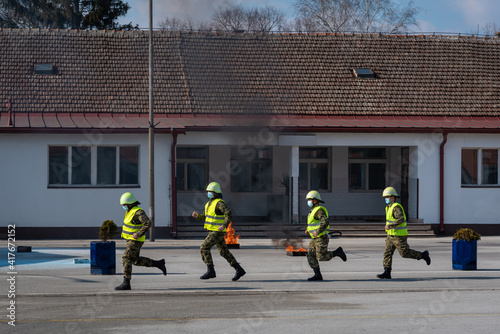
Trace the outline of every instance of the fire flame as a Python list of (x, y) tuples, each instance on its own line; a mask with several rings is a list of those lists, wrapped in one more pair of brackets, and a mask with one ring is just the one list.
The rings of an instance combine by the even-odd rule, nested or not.
[(289, 252), (306, 252), (306, 249), (305, 249), (301, 247), (300, 247), (296, 249), (291, 245), (289, 243), (286, 248), (286, 251)]
[(231, 221), (226, 230), (226, 233), (224, 237), (226, 244), (238, 244), (238, 241), (240, 237), (240, 235), (235, 235), (235, 231), (232, 227), (232, 223)]

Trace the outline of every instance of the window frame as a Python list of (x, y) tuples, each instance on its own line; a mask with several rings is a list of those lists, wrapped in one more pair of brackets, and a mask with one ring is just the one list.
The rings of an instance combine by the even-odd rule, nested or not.
[[(274, 150), (272, 146), (253, 147), (255, 146), (248, 147), (232, 146), (231, 145), (230, 150), (229, 162), (231, 171), (230, 176), (230, 190), (234, 193), (272, 193), (273, 189), (272, 187), (273, 171), (273, 158)], [(236, 183), (233, 178), (237, 177), (241, 178), (241, 169), (245, 166), (249, 167), (248, 176), (249, 180), (247, 180), (249, 184), (253, 184), (251, 180), (255, 174), (253, 174), (253, 167), (256, 163), (259, 167), (262, 164), (269, 164), (269, 180), (259, 180), (259, 185), (264, 184), (267, 189), (261, 189), (257, 186), (257, 190), (252, 187), (243, 189), (239, 188), (236, 188)], [(238, 156), (234, 157), (232, 152), (237, 152)], [(262, 175), (258, 173), (255, 175)]]
[[(205, 163), (205, 167), (204, 174), (205, 181), (208, 180), (209, 158), (209, 146), (193, 145), (178, 145), (176, 148), (176, 153), (175, 166), (176, 170), (175, 173), (176, 187), (176, 191), (181, 192), (187, 192), (200, 191), (196, 190), (188, 189), (188, 163)], [(205, 149), (205, 158), (177, 158), (177, 150), (180, 148), (201, 148)], [(177, 178), (178, 174), (178, 167), (177, 169), (178, 164), (183, 164), (183, 171), (185, 176), (184, 179), (184, 184), (182, 189), (179, 188), (179, 183)]]
[[(300, 190), (309, 190), (313, 189), (311, 184), (312, 180), (311, 175), (311, 164), (322, 164), (327, 163), (327, 183), (326, 188), (314, 188), (314, 190), (330, 192), (331, 191), (332, 165), (332, 148), (328, 146), (329, 147), (323, 146), (315, 146), (311, 147), (307, 146), (308, 147), (299, 147), (299, 170), (301, 164), (307, 164), (307, 179), (306, 181), (307, 187), (305, 188), (302, 187), (299, 179), (299, 186)], [(326, 149), (327, 158), (300, 158), (300, 149)]]
[[(476, 159), (477, 158), (476, 164), (477, 176), (476, 174), (477, 183), (473, 184), (466, 184), (462, 183), (462, 167), (460, 167), (460, 180), (461, 188), (500, 188), (500, 148), (489, 148), (485, 147), (479, 148), (474, 148), (462, 147), (460, 151), (460, 166), (462, 166), (463, 152), (464, 150), (477, 151)], [(497, 184), (483, 184), (483, 161), (484, 157), (483, 154), (484, 150), (497, 150)]]
[[(356, 148), (377, 149), (384, 149), (385, 153), (384, 152), (385, 158), (349, 158), (349, 148), (355, 148), (353, 145), (352, 147), (348, 147), (348, 154), (347, 158), (348, 162), (347, 170), (348, 176), (348, 192), (359, 193), (377, 193), (384, 189), (387, 183), (388, 167), (388, 154), (387, 147), (356, 147)], [(365, 189), (355, 189), (351, 188), (350, 181), (351, 177), (350, 172), (350, 163), (357, 163), (365, 165)], [(380, 189), (369, 189), (370, 179), (369, 164), (385, 164), (384, 182), (384, 186)]]
[[(47, 188), (125, 188), (140, 188), (140, 145), (72, 145), (50, 144), (47, 148)], [(115, 184), (97, 184), (97, 170), (98, 166), (97, 157), (98, 156), (97, 152), (99, 147), (116, 147), (116, 163)], [(73, 148), (77, 148), (80, 147), (90, 147), (90, 184), (72, 184), (73, 162)], [(137, 184), (120, 184), (120, 147), (133, 147), (137, 149)], [(67, 159), (66, 163), (67, 169), (67, 183), (62, 184), (50, 183), (50, 175), (51, 171), (50, 162), (50, 147), (63, 147), (67, 148)]]

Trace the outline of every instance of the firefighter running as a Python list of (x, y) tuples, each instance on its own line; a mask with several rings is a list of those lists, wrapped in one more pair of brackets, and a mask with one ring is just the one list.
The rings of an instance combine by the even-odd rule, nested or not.
[(229, 250), (224, 238), (224, 234), (232, 218), (232, 214), (230, 209), (222, 198), (222, 194), (220, 186), (217, 182), (211, 182), (207, 187), (207, 195), (209, 199), (205, 206), (205, 210), (203, 214), (199, 214), (193, 211), (192, 217), (196, 219), (205, 221), (204, 228), (209, 231), (208, 235), (202, 244), (200, 250), (203, 262), (207, 265), (207, 272), (199, 278), (206, 279), (215, 278), (216, 274), (210, 249), (215, 245), (219, 252), (219, 254), (237, 271), (231, 280), (236, 281), (247, 273), (239, 264)]
[(308, 205), (311, 209), (308, 215), (307, 228), (304, 234), (309, 234), (312, 238), (309, 245), (309, 249), (307, 255), (308, 264), (314, 270), (314, 276), (307, 279), (310, 281), (321, 281), (323, 280), (318, 261), (329, 261), (334, 257), (339, 256), (344, 262), (348, 260), (341, 246), (334, 251), (328, 251), (328, 247), (329, 239), (328, 234), (330, 230), (328, 212), (325, 207), (318, 205), (323, 202), (318, 192), (313, 190), (307, 194), (306, 198)]
[(376, 275), (380, 279), (391, 279), (392, 263), (393, 255), (396, 249), (403, 258), (410, 258), (419, 260), (424, 259), (428, 266), (430, 265), (431, 259), (427, 250), (422, 252), (411, 249), (407, 242), (408, 235), (406, 215), (405, 214), (402, 205), (396, 202), (396, 198), (399, 197), (394, 187), (387, 187), (383, 192), (386, 204), (386, 224), (385, 228), (387, 235), (383, 261), (384, 273)]
[(121, 237), (127, 240), (126, 248), (122, 258), (124, 279), (123, 283), (115, 288), (115, 290), (131, 290), (130, 282), (132, 274), (132, 265), (150, 267), (155, 267), (161, 270), (165, 276), (167, 273), (164, 259), (158, 261), (148, 258), (140, 256), (140, 250), (145, 241), (145, 234), (151, 226), (151, 222), (143, 210), (138, 205), (140, 204), (132, 193), (126, 192), (120, 197), (120, 203), (126, 212), (122, 229)]

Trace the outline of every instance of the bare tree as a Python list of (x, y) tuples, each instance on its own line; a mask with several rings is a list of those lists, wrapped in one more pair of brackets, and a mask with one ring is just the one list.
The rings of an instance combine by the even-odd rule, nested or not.
[(248, 25), (247, 12), (242, 5), (234, 5), (236, 6), (224, 7), (219, 6), (218, 8), (212, 17), (212, 21), (215, 29), (223, 31), (230, 32), (241, 30), (248, 30)]
[(326, 31), (323, 26), (322, 26), (315, 20), (310, 17), (297, 17), (287, 25), (284, 30), (309, 33)]
[(280, 29), (285, 23), (285, 13), (277, 8), (271, 6), (267, 6), (263, 8), (259, 8), (255, 7), (247, 11), (246, 10), (246, 14), (248, 25), (247, 25), (249, 30), (261, 32), (268, 32), (272, 31), (276, 29)]
[(186, 18), (182, 19), (183, 18), (171, 17), (166, 17), (164, 21), (159, 24), (159, 25), (162, 30), (169, 31), (192, 31), (193, 25), (190, 19)]
[(309, 27), (316, 26), (319, 31), (339, 32), (351, 30), (353, 29), (352, 23), (354, 22), (357, 12), (359, 0), (296, 0), (294, 3), (294, 7), (297, 13), (297, 18), (302, 22), (307, 22)]
[(500, 26), (495, 23), (488, 23), (481, 29), (483, 30), (483, 34), (489, 37), (495, 36), (496, 32), (500, 32)]
[(241, 4), (228, 7), (219, 7), (214, 14), (212, 18), (212, 26), (217, 30), (231, 32), (240, 30), (264, 32), (269, 32), (275, 30), (281, 30), (286, 24), (285, 13), (277, 8), (270, 6), (266, 6), (262, 8), (255, 7), (250, 9), (245, 8)]
[(413, 0), (409, 1), (407, 7), (401, 9), (391, 0), (363, 0), (360, 2), (361, 6), (359, 12), (360, 14), (356, 21), (357, 30), (368, 33), (380, 31), (391, 33), (399, 33), (408, 31), (408, 26), (419, 26), (416, 17), (421, 10), (417, 7), (413, 7)]
[(166, 17), (164, 21), (159, 24), (161, 30), (168, 31), (202, 31), (209, 32), (215, 30), (212, 22), (198, 21), (193, 21), (190, 17), (184, 18), (170, 17)]
[(369, 33), (381, 31), (391, 33), (397, 33), (406, 32), (409, 26), (418, 26), (418, 22), (415, 18), (421, 9), (414, 6), (413, 0), (410, 0), (407, 6), (402, 9), (392, 0), (295, 0), (294, 6), (299, 18), (303, 21), (307, 20), (315, 22), (317, 26), (324, 30), (331, 32), (338, 32), (355, 31)]

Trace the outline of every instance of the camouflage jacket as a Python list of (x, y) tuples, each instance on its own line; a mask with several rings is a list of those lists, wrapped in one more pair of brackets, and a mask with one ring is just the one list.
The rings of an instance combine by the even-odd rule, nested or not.
[(151, 226), (152, 225), (151, 221), (146, 214), (143, 209), (138, 209), (140, 210), (137, 210), (132, 220), (132, 224), (138, 225), (141, 224), (143, 225), (139, 232), (137, 233), (138, 237), (137, 239), (143, 236)]

